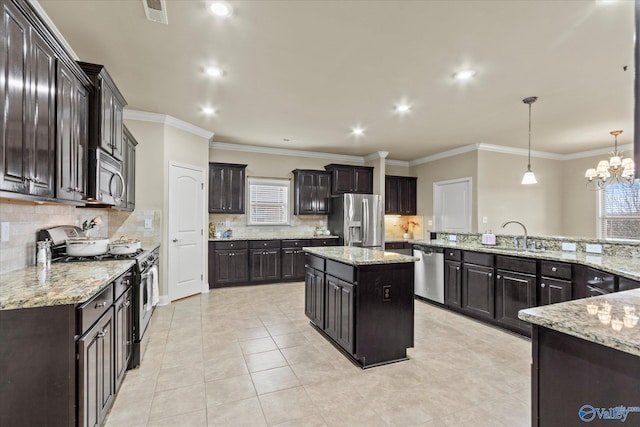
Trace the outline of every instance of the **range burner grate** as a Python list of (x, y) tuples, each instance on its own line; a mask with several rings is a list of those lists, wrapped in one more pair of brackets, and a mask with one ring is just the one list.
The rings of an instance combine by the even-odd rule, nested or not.
[(101, 255), (87, 257), (67, 256), (62, 256), (53, 260), (55, 262), (81, 262), (92, 261), (115, 260), (134, 259), (144, 252), (144, 249), (138, 249), (135, 253), (129, 254), (111, 254), (109, 253)]

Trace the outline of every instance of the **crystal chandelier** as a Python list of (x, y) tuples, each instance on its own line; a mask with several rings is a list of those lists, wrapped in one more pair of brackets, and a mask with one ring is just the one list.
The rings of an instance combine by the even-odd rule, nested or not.
[(598, 190), (612, 184), (633, 184), (635, 168), (632, 158), (623, 158), (622, 153), (618, 151), (618, 146), (617, 137), (624, 131), (620, 130), (614, 130), (609, 133), (614, 136), (615, 140), (614, 151), (610, 152), (610, 156), (609, 160), (601, 160), (595, 168), (586, 169), (585, 176), (587, 179), (587, 187), (594, 190)]

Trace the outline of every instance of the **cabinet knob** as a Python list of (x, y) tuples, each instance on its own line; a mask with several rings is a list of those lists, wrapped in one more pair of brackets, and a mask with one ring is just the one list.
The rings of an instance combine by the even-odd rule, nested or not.
[(541, 288), (545, 288), (546, 286), (546, 284), (545, 283), (541, 283)]
[(458, 267), (457, 265), (456, 270), (459, 271), (460, 269), (459, 265)]
[(453, 256), (454, 254), (455, 253), (451, 252), (450, 251), (449, 256)]
[(494, 276), (493, 275), (492, 273), (488, 273), (488, 277), (490, 278)]
[(97, 335), (98, 338), (102, 339), (106, 335), (106, 331), (105, 330), (101, 330), (103, 331), (100, 331)]
[(556, 272), (557, 272), (557, 267), (553, 267), (552, 266), (551, 271)]
[(105, 307), (106, 306), (106, 302), (102, 301), (104, 302), (98, 303), (95, 304), (95, 308)]
[(496, 277), (497, 279), (501, 279), (501, 275), (497, 275)]

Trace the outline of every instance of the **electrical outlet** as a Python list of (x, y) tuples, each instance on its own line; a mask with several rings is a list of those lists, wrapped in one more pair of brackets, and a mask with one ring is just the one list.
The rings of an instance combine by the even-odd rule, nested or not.
[(487, 216), (483, 216), (482, 218), (482, 222), (483, 224), (487, 224), (488, 222), (488, 218)]
[(225, 226), (228, 227), (230, 227), (230, 222), (231, 224), (230, 220), (227, 219), (225, 222)]
[(457, 240), (457, 236), (455, 235), (449, 235), (448, 238), (449, 241), (452, 242), (456, 242)]
[(428, 226), (433, 226), (433, 221), (432, 220), (428, 220)]
[(9, 242), (10, 234), (10, 222), (1, 222), (0, 225), (0, 241), (3, 242)]
[(144, 228), (147, 229), (152, 229), (152, 219), (150, 218), (145, 218), (144, 221)]
[(385, 285), (387, 286), (383, 286), (383, 301), (389, 301), (391, 300), (390, 293), (391, 289), (391, 285)]

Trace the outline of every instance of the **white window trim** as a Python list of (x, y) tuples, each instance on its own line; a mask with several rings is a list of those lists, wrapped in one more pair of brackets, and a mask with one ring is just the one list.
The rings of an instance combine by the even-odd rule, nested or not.
[[(601, 240), (615, 241), (624, 242), (636, 242), (639, 241), (634, 239), (614, 238), (610, 238), (605, 235), (606, 231), (603, 227), (603, 222), (602, 218), (605, 189), (596, 192), (596, 218), (597, 238)], [(631, 218), (627, 216), (623, 217), (610, 216), (607, 218)]]
[[(248, 177), (247, 206), (247, 226), (289, 226), (291, 215), (290, 211), (291, 187), (291, 183), (290, 179), (284, 178), (272, 178)], [(253, 218), (252, 185), (264, 185), (277, 186), (286, 188), (286, 194), (283, 205), (284, 209), (284, 217), (282, 222), (258, 222)]]

